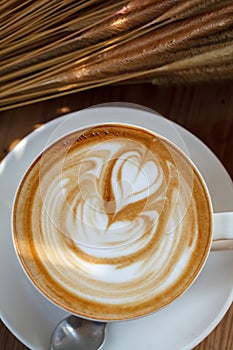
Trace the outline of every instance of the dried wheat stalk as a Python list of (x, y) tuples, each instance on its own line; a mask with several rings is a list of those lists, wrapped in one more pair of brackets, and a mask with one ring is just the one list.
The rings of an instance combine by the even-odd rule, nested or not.
[(78, 1), (72, 0), (25, 0), (2, 0), (0, 4), (0, 20), (1, 24), (0, 39), (0, 109), (6, 109), (34, 102), (110, 84), (128, 82), (150, 81), (156, 84), (198, 82), (225, 79), (233, 79), (233, 1), (225, 0), (118, 0), (85, 0)]

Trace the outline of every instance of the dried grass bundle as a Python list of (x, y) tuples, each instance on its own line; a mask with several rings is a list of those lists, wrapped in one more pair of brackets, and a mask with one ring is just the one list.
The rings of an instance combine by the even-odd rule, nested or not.
[(120, 0), (116, 1), (110, 0), (49, 0), (2, 0), (0, 6), (0, 20), (1, 24), (0, 41), (1, 62), (0, 67), (0, 109), (6, 109), (54, 97), (109, 84), (126, 82), (149, 81), (158, 84), (185, 82), (193, 82), (228, 79), (233, 79), (233, 1), (225, 0)]

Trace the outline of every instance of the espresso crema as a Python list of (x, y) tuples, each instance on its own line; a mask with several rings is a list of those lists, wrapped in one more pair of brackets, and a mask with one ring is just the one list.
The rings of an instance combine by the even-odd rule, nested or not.
[(36, 159), (25, 175), (18, 190), (15, 201), (13, 215), (13, 225), (14, 237), (17, 253), (28, 276), (40, 291), (59, 306), (72, 313), (81, 316), (99, 320), (123, 320), (138, 317), (156, 311), (176, 298), (193, 282), (206, 259), (211, 241), (211, 210), (207, 193), (200, 176), (191, 163), (179, 150), (166, 140), (148, 131), (133, 126), (109, 124), (98, 126), (75, 132), (66, 136), (51, 146)]

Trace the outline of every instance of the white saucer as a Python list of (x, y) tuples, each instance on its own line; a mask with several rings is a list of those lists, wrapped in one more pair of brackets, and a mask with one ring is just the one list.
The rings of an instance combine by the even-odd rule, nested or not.
[[(28, 347), (33, 350), (49, 350), (49, 340), (51, 332), (58, 322), (68, 314), (51, 303), (38, 292), (29, 281), (22, 270), (15, 255), (11, 237), (10, 218), (13, 198), (20, 179), (28, 166), (47, 144), (68, 131), (97, 122), (119, 122), (134, 123), (157, 132), (170, 139), (188, 153), (201, 172), (207, 183), (212, 199), (215, 211), (231, 211), (233, 207), (233, 192), (232, 181), (220, 162), (206, 146), (188, 131), (158, 115), (145, 111), (131, 108), (105, 107), (97, 107), (58, 118), (38, 129), (21, 141), (3, 161), (0, 165), (0, 277), (1, 284), (0, 293), (0, 307), (2, 320), (15, 336)], [(185, 350), (193, 348), (207, 336), (220, 321), (229, 307), (233, 299), (233, 252), (212, 252), (201, 274), (191, 288), (174, 303), (154, 314), (134, 321), (120, 322), (108, 324), (107, 337), (103, 350), (139, 350), (143, 349), (176, 350)]]

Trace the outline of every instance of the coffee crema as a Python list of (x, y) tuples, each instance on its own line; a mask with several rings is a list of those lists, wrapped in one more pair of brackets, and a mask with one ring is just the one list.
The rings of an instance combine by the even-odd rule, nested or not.
[(60, 307), (74, 314), (98, 320), (125, 320), (149, 314), (168, 304), (182, 294), (193, 281), (203, 265), (208, 253), (211, 241), (211, 210), (206, 189), (198, 173), (186, 156), (167, 140), (147, 130), (122, 124), (108, 124), (76, 131), (59, 140), (42, 153), (29, 168), (20, 185), (16, 197), (13, 212), (13, 223), (14, 241), (19, 258), (30, 279), (41, 292)]

